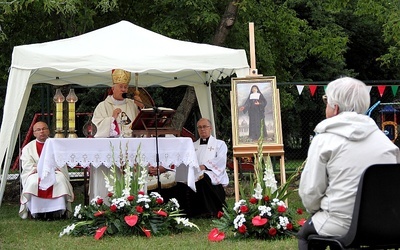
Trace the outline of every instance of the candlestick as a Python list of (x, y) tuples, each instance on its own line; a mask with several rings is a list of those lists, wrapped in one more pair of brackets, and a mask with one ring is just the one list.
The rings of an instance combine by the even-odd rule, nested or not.
[(67, 95), (66, 99), (68, 103), (68, 119), (69, 133), (68, 137), (70, 138), (74, 138), (77, 137), (75, 127), (75, 104), (78, 100), (78, 98), (75, 93), (74, 91), (75, 90), (71, 88), (68, 95)]
[(84, 124), (83, 129), (83, 134), (88, 138), (93, 138), (97, 131), (97, 127), (93, 123), (91, 120), (91, 115), (89, 115), (89, 117), (88, 121)]
[(64, 137), (63, 134), (63, 103), (65, 100), (65, 98), (61, 92), (61, 90), (59, 89), (57, 89), (55, 94), (53, 98), (53, 100), (56, 104), (56, 113), (55, 111), (56, 117), (56, 132), (55, 137), (57, 138)]

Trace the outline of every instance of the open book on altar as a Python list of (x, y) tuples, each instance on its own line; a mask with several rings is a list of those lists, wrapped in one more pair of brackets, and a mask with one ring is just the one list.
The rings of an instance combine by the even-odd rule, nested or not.
[[(141, 109), (141, 110), (135, 119), (132, 123), (131, 128), (133, 130), (142, 130), (155, 129), (157, 124), (157, 128), (161, 129), (170, 127), (172, 122), (172, 118), (175, 112), (176, 111), (170, 108), (160, 107), (156, 107), (158, 108), (147, 108)], [(157, 119), (157, 123), (156, 125), (156, 121)]]

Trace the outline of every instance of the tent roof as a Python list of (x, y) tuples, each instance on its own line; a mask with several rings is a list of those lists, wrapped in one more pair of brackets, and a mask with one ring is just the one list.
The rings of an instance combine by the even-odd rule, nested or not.
[(244, 76), (248, 73), (248, 65), (245, 51), (204, 44), (182, 41), (169, 38), (145, 29), (126, 21), (122, 21), (117, 23), (79, 36), (45, 43), (18, 46), (13, 49), (12, 67), (33, 70), (33, 75), (29, 78), (29, 83), (49, 83), (57, 85), (74, 84), (89, 86), (96, 84), (111, 84), (110, 71), (115, 68), (121, 68), (134, 73), (139, 73), (139, 86), (159, 85), (174, 86), (185, 84), (190, 85), (198, 83), (210, 82), (222, 77), (230, 76), (236, 71), (242, 71), (237, 74)]

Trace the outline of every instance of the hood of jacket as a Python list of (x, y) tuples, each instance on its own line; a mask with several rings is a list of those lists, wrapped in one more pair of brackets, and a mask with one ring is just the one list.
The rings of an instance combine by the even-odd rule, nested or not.
[(343, 112), (333, 117), (328, 118), (319, 123), (316, 127), (314, 131), (318, 134), (325, 133), (329, 133), (338, 135), (346, 138), (349, 140), (355, 141), (362, 140), (371, 134), (372, 132), (377, 130), (377, 126), (374, 120), (369, 117), (370, 116), (358, 114), (354, 112)]

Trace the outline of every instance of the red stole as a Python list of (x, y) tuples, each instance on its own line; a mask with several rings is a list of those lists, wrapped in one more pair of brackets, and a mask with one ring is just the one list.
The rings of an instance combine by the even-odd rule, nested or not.
[[(46, 190), (41, 190), (38, 186), (38, 197), (43, 198), (50, 199), (54, 197), (52, 197), (53, 191), (53, 186), (51, 186)], [(36, 141), (36, 146), (37, 152), (40, 158), (40, 156), (43, 148), (45, 144), (38, 141)], [(40, 184), (40, 177), (38, 181)]]
[(116, 133), (117, 131), (117, 135), (121, 134), (120, 133), (120, 130), (118, 124), (116, 120), (114, 120), (115, 128)]

